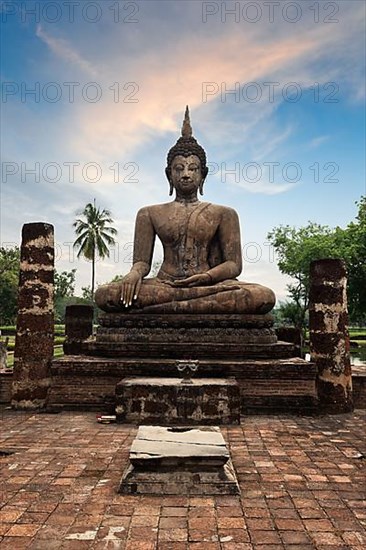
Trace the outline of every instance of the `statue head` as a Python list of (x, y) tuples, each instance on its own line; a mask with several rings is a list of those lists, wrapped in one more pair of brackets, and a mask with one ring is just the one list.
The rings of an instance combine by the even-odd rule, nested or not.
[(187, 105), (185, 113), (185, 116), (182, 127), (181, 136), (173, 147), (169, 151), (167, 157), (167, 166), (165, 171), (170, 185), (170, 190), (169, 194), (172, 195), (173, 191), (173, 184), (171, 174), (172, 163), (174, 158), (178, 156), (186, 157), (197, 156), (200, 162), (201, 172), (201, 182), (199, 186), (199, 191), (202, 196), (203, 192), (203, 184), (208, 172), (206, 156), (204, 149), (199, 145), (197, 141), (192, 135), (192, 129), (189, 116), (189, 109)]

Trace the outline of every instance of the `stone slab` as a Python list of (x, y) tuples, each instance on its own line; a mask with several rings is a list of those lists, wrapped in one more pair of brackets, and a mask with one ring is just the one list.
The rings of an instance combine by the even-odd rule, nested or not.
[(190, 378), (188, 382), (186, 379), (173, 377), (172, 378), (160, 377), (133, 377), (129, 378), (126, 378), (117, 385), (119, 389), (122, 385), (127, 386), (140, 385), (155, 386), (180, 387), (188, 385), (191, 385), (195, 387), (210, 386), (219, 386), (236, 387), (236, 383), (235, 379), (219, 378)]
[(82, 343), (82, 349), (85, 354), (97, 357), (115, 357), (127, 359), (139, 358), (154, 359), (209, 359), (213, 360), (217, 358), (237, 361), (243, 359), (286, 359), (294, 356), (294, 345), (286, 342), (262, 343), (246, 343), (239, 340), (233, 343), (220, 341), (220, 336), (216, 335), (215, 342), (210, 342), (198, 337), (196, 341), (187, 344), (183, 337), (180, 341), (173, 340), (169, 342), (164, 341), (158, 342), (147, 339), (143, 342), (137, 341), (112, 342), (108, 341), (89, 340)]
[(132, 445), (130, 453), (130, 460), (132, 465), (144, 468), (161, 467), (185, 467), (197, 465), (201, 467), (206, 466), (210, 467), (224, 465), (230, 457), (223, 437), (218, 427), (201, 427), (200, 429), (153, 426), (140, 426), (136, 437)]

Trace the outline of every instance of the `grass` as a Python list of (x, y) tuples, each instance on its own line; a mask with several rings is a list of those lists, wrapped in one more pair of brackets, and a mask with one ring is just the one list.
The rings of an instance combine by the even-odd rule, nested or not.
[[(64, 354), (63, 347), (62, 345), (58, 345), (54, 347), (54, 354), (53, 356), (58, 358), (63, 356)], [(7, 359), (7, 368), (12, 368), (14, 364), (14, 353), (9, 353)]]

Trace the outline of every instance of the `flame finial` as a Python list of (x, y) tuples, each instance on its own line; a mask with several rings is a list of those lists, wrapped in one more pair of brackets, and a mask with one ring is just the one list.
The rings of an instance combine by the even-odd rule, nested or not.
[(188, 104), (186, 107), (184, 120), (183, 122), (181, 134), (183, 138), (190, 138), (192, 135), (192, 129), (190, 121), (189, 109)]

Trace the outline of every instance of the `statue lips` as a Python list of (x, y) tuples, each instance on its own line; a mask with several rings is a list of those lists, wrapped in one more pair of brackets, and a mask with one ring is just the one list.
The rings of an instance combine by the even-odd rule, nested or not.
[(191, 179), (182, 179), (177, 182), (177, 184), (183, 189), (191, 189), (196, 188), (195, 182)]

